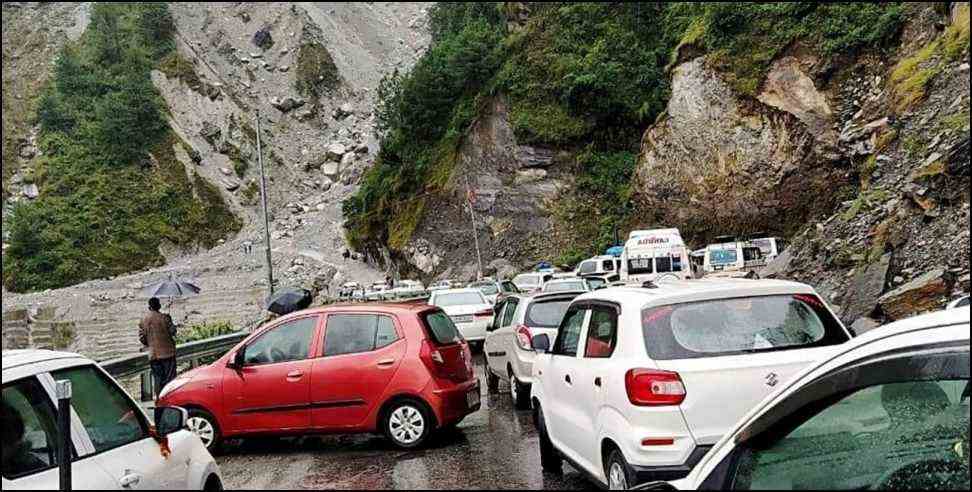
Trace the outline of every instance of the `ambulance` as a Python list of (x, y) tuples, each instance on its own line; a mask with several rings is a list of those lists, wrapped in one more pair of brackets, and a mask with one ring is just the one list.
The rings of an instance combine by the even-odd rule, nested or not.
[(620, 276), (622, 282), (631, 283), (641, 283), (659, 280), (663, 278), (692, 279), (692, 272), (689, 251), (678, 229), (657, 229), (655, 230), (634, 231), (630, 234), (621, 257), (621, 267)]

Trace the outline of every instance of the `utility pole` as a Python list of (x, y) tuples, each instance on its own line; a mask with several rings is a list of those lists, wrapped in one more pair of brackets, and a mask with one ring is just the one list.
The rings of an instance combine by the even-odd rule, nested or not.
[(266, 180), (266, 176), (263, 159), (262, 144), (262, 136), (261, 121), (259, 111), (256, 114), (257, 138), (257, 148), (260, 172), (261, 176), (261, 195), (263, 210), (265, 230), (266, 265), (267, 271), (269, 294), (268, 298), (273, 296), (274, 292), (274, 283), (272, 259), (270, 229), (270, 224), (268, 206), (268, 198)]
[(483, 269), (482, 258), (478, 238), (478, 231), (476, 226), (475, 217), (472, 204), (472, 198), (470, 191), (468, 179), (468, 175), (464, 175), (466, 191), (466, 200), (470, 215), (474, 241), (477, 257), (478, 270), (477, 273), (477, 280), (482, 280), (483, 274)]

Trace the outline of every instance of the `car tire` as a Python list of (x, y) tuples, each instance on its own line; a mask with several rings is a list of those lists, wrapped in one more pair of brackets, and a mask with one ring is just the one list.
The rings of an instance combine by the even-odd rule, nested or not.
[(220, 478), (215, 475), (211, 475), (207, 480), (203, 489), (204, 492), (224, 492), (224, 487)]
[(203, 444), (212, 455), (216, 455), (220, 453), (222, 449), (223, 440), (220, 428), (218, 422), (212, 414), (200, 409), (190, 409), (188, 412), (187, 427), (202, 440)]
[(489, 367), (488, 360), (486, 366), (486, 382), (487, 390), (488, 394), (497, 394), (499, 391), (499, 386), (500, 382), (499, 377), (493, 374)]
[(633, 488), (637, 485), (635, 479), (634, 474), (620, 451), (615, 449), (609, 455), (608, 460), (605, 465), (605, 476), (607, 479), (608, 490), (629, 490)]
[(425, 443), (432, 432), (435, 424), (433, 417), (425, 405), (417, 401), (408, 399), (397, 401), (389, 407), (384, 413), (382, 421), (382, 428), (386, 437), (398, 448), (408, 450), (419, 448)]
[(530, 387), (519, 382), (512, 370), (509, 370), (510, 393), (515, 409), (520, 410), (524, 410), (529, 409), (530, 403)]
[(544, 471), (557, 474), (561, 473), (563, 469), (563, 459), (553, 445), (547, 433), (545, 419), (542, 409), (539, 405), (535, 411), (535, 420), (539, 438), (539, 445), (541, 466)]

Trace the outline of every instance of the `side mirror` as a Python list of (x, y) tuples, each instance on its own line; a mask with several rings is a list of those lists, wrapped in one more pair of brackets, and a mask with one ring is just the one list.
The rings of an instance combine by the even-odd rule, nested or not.
[(548, 335), (544, 334), (540, 334), (533, 337), (532, 342), (532, 347), (537, 353), (542, 354), (549, 352), (550, 348), (550, 340)]
[(155, 419), (155, 423), (157, 432), (160, 437), (165, 437), (180, 431), (186, 429), (188, 418), (188, 412), (184, 409), (177, 407), (161, 407), (155, 409), (154, 413)]
[(233, 359), (228, 367), (238, 370), (242, 369), (245, 365), (246, 357), (246, 347), (241, 347), (235, 354)]

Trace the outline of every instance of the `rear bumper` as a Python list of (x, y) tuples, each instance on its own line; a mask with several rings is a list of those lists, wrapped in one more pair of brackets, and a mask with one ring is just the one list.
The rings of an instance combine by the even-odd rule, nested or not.
[(687, 461), (683, 465), (673, 466), (659, 466), (655, 467), (647, 466), (630, 466), (634, 473), (638, 484), (642, 484), (657, 481), (671, 481), (683, 479), (689, 475), (692, 471), (711, 450), (713, 446), (698, 446), (692, 453)]
[[(481, 386), (479, 380), (475, 379), (471, 381), (445, 389), (432, 390), (429, 399), (440, 427), (447, 426), (459, 422), (467, 416), (481, 410)], [(479, 402), (472, 406), (469, 405), (468, 395), (474, 392), (480, 395)]]

